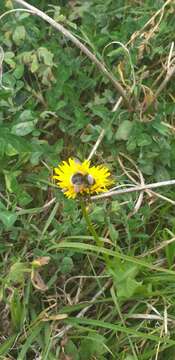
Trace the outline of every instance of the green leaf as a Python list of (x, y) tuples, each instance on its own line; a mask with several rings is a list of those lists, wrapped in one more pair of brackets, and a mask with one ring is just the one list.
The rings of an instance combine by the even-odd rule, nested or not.
[(13, 74), (16, 79), (21, 79), (23, 77), (24, 71), (24, 65), (23, 64), (19, 64), (19, 66), (18, 64), (13, 73)]
[(2, 201), (0, 199), (0, 212), (1, 210), (1, 209), (6, 210), (6, 208)]
[(24, 12), (19, 13), (18, 16), (18, 20), (21, 21), (29, 17), (30, 15), (30, 13), (25, 12), (25, 8), (24, 11)]
[(144, 133), (140, 134), (137, 140), (137, 142), (138, 146), (143, 147), (143, 146), (147, 146), (152, 144), (152, 139), (148, 134)]
[(121, 55), (123, 55), (124, 51), (123, 48), (117, 48), (119, 49), (115, 49), (111, 51), (106, 55), (109, 57), (115, 57)]
[(21, 173), (21, 171), (16, 171), (12, 172), (4, 170), (3, 173), (4, 171), (5, 181), (6, 187), (9, 192), (12, 193), (18, 192), (19, 188), (18, 181), (17, 183), (17, 178)]
[(12, 296), (10, 300), (10, 307), (11, 317), (14, 329), (16, 330), (14, 331), (20, 331), (22, 325), (24, 313), (24, 308), (20, 298), (19, 291), (18, 289), (14, 289), (13, 295)]
[(174, 243), (167, 245), (165, 248), (165, 252), (167, 260), (169, 267), (171, 267), (173, 265), (175, 256), (175, 243)]
[(11, 134), (10, 129), (7, 128), (3, 126), (0, 126), (0, 142), (1, 144), (0, 149), (0, 153), (3, 155), (7, 150), (7, 155), (9, 150), (11, 154), (10, 156), (13, 156), (14, 150), (11, 148), (14, 148), (17, 152), (21, 154), (24, 153), (31, 152), (33, 146), (31, 146), (31, 144), (22, 138), (20, 138), (17, 136), (13, 134)]
[(110, 271), (114, 279), (114, 284), (116, 285), (117, 291), (117, 296), (120, 298), (125, 299), (129, 299), (134, 294), (137, 289), (137, 288), (141, 286), (141, 282), (136, 282), (135, 278), (138, 272), (138, 266), (132, 264), (126, 263), (121, 263), (119, 264), (113, 261), (112, 266), (112, 268), (108, 271)]
[(18, 201), (20, 206), (25, 206), (29, 204), (33, 199), (32, 196), (25, 191), (21, 191), (18, 197), (19, 197)]
[(32, 111), (27, 109), (27, 110), (22, 111), (19, 117), (20, 122), (26, 122), (24, 121), (34, 120), (34, 116), (32, 112)]
[(15, 44), (18, 46), (25, 40), (26, 33), (25, 28), (24, 26), (20, 25), (19, 27), (18, 25), (13, 33), (12, 38)]
[(4, 62), (7, 64), (13, 69), (17, 66), (16, 65), (14, 58), (15, 56), (14, 52), (12, 52), (8, 51), (10, 52), (5, 52), (4, 57)]
[(142, 284), (141, 282), (137, 282), (135, 279), (129, 278), (124, 281), (126, 282), (120, 282), (116, 284), (117, 288), (117, 293), (119, 298), (126, 299), (128, 299), (133, 296), (136, 291)]
[(23, 283), (24, 279), (24, 274), (26, 273), (30, 273), (31, 269), (29, 268), (28, 264), (20, 262), (15, 262), (11, 267), (9, 273), (7, 277), (7, 282), (12, 283), (17, 283), (15, 282), (22, 283)]
[(49, 66), (53, 66), (53, 55), (47, 48), (41, 47), (38, 50), (38, 56), (40, 60), (43, 59), (45, 65)]
[(162, 166), (160, 165), (158, 166), (157, 166), (156, 170), (155, 177), (157, 181), (163, 181), (168, 180), (170, 179), (170, 175), (166, 168), (164, 167), (166, 166)]
[(5, 151), (6, 155), (9, 156), (14, 156), (18, 154), (18, 151), (9, 143), (8, 143), (6, 148)]
[[(17, 336), (18, 335), (13, 335), (7, 338), (9, 339), (5, 340), (1, 345), (0, 343), (0, 356), (4, 356), (9, 352), (14, 343)], [(2, 358), (5, 359), (4, 357)]]
[(137, 146), (136, 139), (131, 139), (133, 138), (129, 139), (128, 138), (127, 145), (127, 150), (130, 152), (135, 150)]
[(34, 53), (32, 56), (32, 61), (30, 69), (32, 73), (34, 73), (38, 70), (40, 65), (39, 64), (37, 57)]
[(160, 134), (165, 136), (170, 134), (170, 130), (167, 126), (162, 123), (158, 121), (153, 121), (152, 126), (153, 128), (157, 130)]
[(152, 175), (154, 171), (154, 165), (153, 161), (145, 159), (146, 160), (141, 160), (139, 161), (141, 169), (142, 172), (148, 175)]
[(32, 165), (37, 165), (39, 163), (41, 155), (42, 155), (42, 151), (41, 150), (39, 151), (34, 152), (31, 154), (30, 161)]
[(106, 351), (104, 344), (105, 346), (105, 339), (104, 337), (99, 335), (94, 332), (93, 334), (90, 333), (86, 338), (81, 341), (81, 345), (79, 350), (80, 360), (88, 360), (92, 358), (101, 359), (103, 358), (101, 357)]
[(69, 356), (73, 357), (74, 360), (79, 360), (80, 358), (78, 352), (78, 350), (76, 346), (73, 342), (72, 340), (68, 340), (68, 341), (65, 346), (65, 354)]
[(13, 126), (11, 131), (12, 133), (13, 134), (19, 136), (24, 136), (30, 134), (35, 128), (35, 121), (28, 121), (26, 122), (22, 122)]
[(0, 219), (3, 223), (6, 228), (9, 229), (11, 228), (17, 219), (17, 215), (16, 213), (5, 210), (1, 210), (0, 213)]
[(95, 205), (94, 209), (93, 210), (90, 215), (91, 221), (94, 221), (95, 218), (95, 221), (100, 223), (104, 223), (104, 210), (101, 206)]
[(67, 256), (65, 256), (61, 264), (60, 270), (62, 274), (70, 273), (73, 268), (73, 262), (71, 258)]
[(62, 151), (64, 147), (64, 143), (63, 139), (59, 139), (55, 144), (54, 147), (55, 153), (58, 154)]
[(126, 140), (124, 141), (128, 140), (128, 139), (130, 135), (131, 129), (132, 131), (133, 123), (131, 121), (125, 120), (120, 124), (120, 125), (117, 131), (115, 136), (116, 140)]
[(115, 244), (119, 237), (119, 233), (115, 228), (113, 224), (109, 223), (108, 226), (109, 234), (111, 239), (114, 244)]

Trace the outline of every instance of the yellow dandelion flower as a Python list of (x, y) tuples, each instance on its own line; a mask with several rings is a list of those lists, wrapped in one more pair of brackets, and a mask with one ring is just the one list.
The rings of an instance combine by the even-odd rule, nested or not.
[(54, 168), (55, 174), (53, 177), (56, 181), (57, 185), (62, 189), (65, 195), (69, 198), (75, 199), (79, 194), (83, 195), (106, 192), (108, 188), (113, 182), (110, 177), (110, 173), (107, 167), (102, 165), (94, 166), (90, 166), (90, 161), (86, 160), (82, 163), (75, 159), (69, 158), (67, 162), (63, 161), (58, 167)]

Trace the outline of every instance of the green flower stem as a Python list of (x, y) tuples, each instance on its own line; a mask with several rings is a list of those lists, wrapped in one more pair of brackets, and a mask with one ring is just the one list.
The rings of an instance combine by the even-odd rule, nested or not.
[(96, 242), (97, 246), (101, 246), (101, 242), (97, 233), (94, 227), (94, 226), (91, 221), (87, 211), (86, 209), (86, 205), (85, 205), (84, 201), (81, 200), (80, 203), (83, 215), (86, 222), (87, 226), (89, 230), (89, 231), (94, 238), (95, 242)]
[[(89, 231), (93, 237), (95, 241), (97, 246), (100, 247), (102, 246), (102, 242), (99, 237), (95, 229), (93, 224), (90, 219), (90, 218), (86, 209), (86, 205), (84, 201), (82, 200), (80, 200), (80, 203), (83, 215), (87, 225), (87, 227)], [(104, 254), (103, 256), (104, 258), (105, 263), (107, 264), (109, 263), (108, 256)]]

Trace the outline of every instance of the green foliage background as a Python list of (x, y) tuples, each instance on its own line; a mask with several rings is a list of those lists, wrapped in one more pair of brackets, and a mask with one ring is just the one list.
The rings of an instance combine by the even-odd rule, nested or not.
[[(134, 70), (136, 83), (132, 95), (132, 110), (128, 111), (124, 102), (116, 112), (111, 111), (119, 97), (112, 85), (99, 71), (94, 64), (69, 41), (38, 17), (22, 12), (7, 13), (0, 21), (0, 43), (4, 53), (0, 94), (0, 261), (1, 273), (0, 308), (2, 321), (0, 327), (0, 355), (3, 360), (6, 355), (11, 359), (34, 359), (39, 355), (42, 360), (65, 359), (85, 360), (96, 359), (154, 359), (159, 352), (159, 359), (173, 359), (175, 354), (174, 325), (174, 263), (175, 247), (173, 243), (159, 252), (149, 253), (151, 249), (174, 237), (175, 230), (174, 209), (171, 203), (153, 197), (151, 206), (147, 195), (138, 213), (128, 216), (133, 209), (137, 195), (131, 195), (89, 205), (90, 217), (103, 241), (100, 249), (88, 248), (88, 244), (93, 245), (93, 240), (88, 231), (77, 202), (65, 199), (51, 181), (52, 169), (62, 160), (74, 155), (82, 160), (88, 156), (102, 129), (105, 129), (105, 136), (93, 160), (94, 164), (106, 162), (111, 170), (116, 182), (125, 183), (130, 182), (117, 162), (118, 155), (123, 153), (136, 163), (148, 183), (175, 178), (174, 103), (174, 79), (172, 78), (153, 105), (144, 110), (167, 73), (158, 78), (167, 62), (174, 35), (174, 5), (171, 1), (166, 8), (157, 29), (149, 39), (150, 31), (157, 24), (160, 15), (132, 42), (128, 44), (131, 61), (126, 52), (116, 42), (128, 43), (131, 39), (163, 5), (163, 1), (102, 0), (58, 1), (33, 0), (29, 2), (47, 13), (75, 34), (100, 60), (104, 62), (129, 93), (133, 83), (131, 64)], [(107, 278), (98, 278), (100, 274), (112, 278), (112, 286), (99, 298), (83, 320), (76, 318), (77, 313), (89, 303), (105, 282)], [(50, 256), (50, 262), (38, 270), (49, 290), (41, 291), (31, 279), (35, 268), (33, 259)], [(66, 322), (73, 325), (64, 346), (55, 335)], [(57, 321), (41, 321), (48, 309), (49, 315), (67, 313), (70, 317), (61, 323)], [(83, 282), (78, 303), (72, 302), (80, 285), (79, 280), (70, 278), (77, 275), (90, 276)], [(1, 15), (15, 6), (15, 1), (2, 1), (0, 5)], [(159, 319), (147, 320), (133, 314), (160, 314)], [(164, 196), (174, 199), (174, 187), (168, 187), (162, 191)], [(127, 170), (135, 169), (132, 162), (123, 158)], [(44, 207), (54, 196), (58, 200), (49, 207)], [(166, 312), (168, 312), (168, 333), (166, 329)], [(69, 245), (59, 245), (63, 239)], [(148, 252), (143, 261), (139, 257)], [(162, 267), (157, 272), (153, 266)], [(109, 243), (105, 243), (105, 238), (111, 239)]]

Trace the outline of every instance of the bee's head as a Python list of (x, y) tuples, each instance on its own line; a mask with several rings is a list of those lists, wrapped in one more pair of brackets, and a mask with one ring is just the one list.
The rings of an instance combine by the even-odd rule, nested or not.
[(84, 175), (80, 173), (76, 172), (78, 173), (76, 173), (73, 175), (72, 175), (71, 179), (71, 183), (74, 185), (82, 185), (84, 182)]

